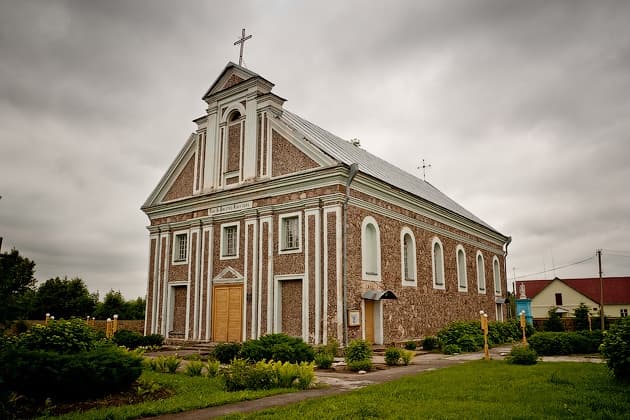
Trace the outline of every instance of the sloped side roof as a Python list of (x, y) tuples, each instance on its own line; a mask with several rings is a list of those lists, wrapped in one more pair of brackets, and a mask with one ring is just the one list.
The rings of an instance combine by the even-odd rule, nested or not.
[(302, 133), (306, 139), (336, 160), (348, 165), (357, 162), (360, 171), (379, 179), (395, 187), (408, 192), (464, 217), (497, 232), (496, 230), (451, 199), (431, 184), (408, 173), (388, 162), (347, 141), (342, 139), (312, 123), (285, 109), (284, 109), (280, 119), (286, 124)]
[[(553, 280), (537, 280), (521, 281), (517, 282), (517, 294), (520, 283), (524, 283), (526, 287), (526, 293), (528, 298), (533, 298), (539, 293), (548, 285), (555, 280), (560, 281), (597, 303), (600, 304), (600, 282), (599, 278), (585, 278), (563, 279), (557, 278)], [(630, 277), (607, 277), (603, 279), (604, 303), (608, 305), (617, 305), (630, 304)]]

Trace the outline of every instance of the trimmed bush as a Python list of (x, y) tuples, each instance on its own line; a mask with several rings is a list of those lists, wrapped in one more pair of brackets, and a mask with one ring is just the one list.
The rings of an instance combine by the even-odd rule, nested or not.
[[(458, 345), (463, 352), (479, 351), (483, 346), (484, 341), (483, 336), (479, 321), (461, 321), (452, 323), (448, 325), (438, 332), (438, 339), (442, 346), (453, 344)], [(500, 344), (518, 341), (522, 338), (522, 332), (519, 321), (513, 320), (505, 322), (489, 322), (488, 329), (488, 342), (489, 346), (495, 346)], [(526, 328), (526, 336), (532, 335), (535, 331), (533, 327), (529, 325)]]
[(111, 345), (100, 345), (88, 351), (66, 354), (43, 350), (29, 350), (12, 346), (3, 350), (0, 362), (0, 387), (7, 387), (10, 391), (38, 399), (50, 398), (65, 400), (73, 400), (100, 396), (116, 391), (127, 389), (142, 373), (142, 358), (132, 353)]
[(506, 361), (511, 364), (530, 365), (536, 364), (538, 360), (538, 355), (535, 350), (528, 346), (524, 345), (517, 345), (512, 347), (510, 354), (506, 357)]
[(370, 344), (364, 340), (357, 339), (351, 341), (346, 349), (345, 358), (346, 363), (349, 369), (354, 371), (371, 369), (372, 365), (372, 349)]
[(328, 352), (328, 350), (324, 348), (321, 348), (316, 351), (314, 358), (314, 363), (320, 368), (327, 369), (331, 367), (333, 362), (334, 362), (334, 358), (332, 354)]
[(222, 364), (229, 364), (233, 359), (237, 358), (242, 347), (240, 343), (218, 343), (212, 351), (212, 356)]
[(118, 345), (126, 347), (130, 349), (134, 349), (144, 345), (144, 336), (141, 334), (133, 331), (127, 330), (122, 329), (117, 331), (113, 334), (112, 341)]
[(270, 360), (295, 363), (299, 363), (304, 361), (309, 362), (313, 361), (314, 357), (314, 353), (313, 348), (298, 337), (291, 337), (282, 333), (265, 335), (256, 340), (250, 340), (244, 343), (239, 356), (251, 362), (255, 362), (265, 360)]
[(314, 364), (303, 362), (299, 364), (295, 364), (287, 362), (272, 362), (260, 361), (254, 364), (250, 364), (246, 360), (240, 359), (235, 359), (229, 367), (223, 369), (222, 374), (224, 378), (225, 389), (229, 391), (268, 389), (282, 387), (286, 388), (291, 387), (297, 387), (304, 390), (310, 386), (314, 378)]
[(386, 350), (384, 356), (385, 363), (389, 366), (392, 366), (397, 365), (401, 357), (401, 350), (395, 347), (391, 347), (387, 349)]
[(602, 351), (608, 367), (617, 379), (626, 382), (630, 381), (630, 318), (623, 318), (607, 332), (603, 340)]
[(444, 354), (450, 355), (454, 354), (461, 353), (461, 348), (456, 344), (448, 344), (444, 346), (443, 349)]
[(35, 325), (26, 332), (17, 337), (17, 342), (20, 347), (27, 350), (50, 351), (62, 354), (70, 354), (82, 352), (94, 349), (104, 336), (94, 329), (86, 325), (85, 321), (80, 319), (67, 320), (49, 321), (47, 325)]
[(433, 336), (428, 336), (426, 337), (425, 337), (422, 343), (422, 348), (425, 350), (430, 351), (435, 349), (439, 347), (439, 342), (437, 337)]
[(462, 352), (474, 352), (480, 350), (483, 346), (483, 336), (473, 335), (469, 334), (465, 334), (458, 338), (456, 343)]
[(414, 358), (415, 354), (413, 351), (407, 350), (402, 350), (401, 353), (401, 360), (404, 366), (405, 365), (406, 366), (410, 364), (411, 360)]
[(404, 344), (404, 348), (407, 350), (412, 350), (410, 351), (416, 350), (417, 346), (416, 342), (414, 341), (408, 341)]
[(582, 332), (540, 332), (533, 335), (528, 339), (529, 345), (539, 354), (545, 356), (575, 354), (585, 354), (598, 352), (599, 347), (601, 343), (601, 333), (596, 331), (594, 332), (580, 331)]

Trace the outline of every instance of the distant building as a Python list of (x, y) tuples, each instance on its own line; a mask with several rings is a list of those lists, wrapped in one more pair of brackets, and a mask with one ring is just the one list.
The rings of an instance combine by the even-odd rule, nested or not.
[[(600, 278), (587, 278), (561, 279), (557, 277), (551, 280), (538, 280), (516, 281), (517, 291), (524, 284), (527, 298), (531, 299), (532, 314), (534, 319), (547, 318), (549, 310), (556, 307), (561, 316), (572, 317), (574, 311), (581, 303), (585, 303), (593, 316), (598, 316), (601, 299)], [(626, 317), (630, 308), (630, 277), (608, 277), (603, 280), (604, 316), (611, 318)]]
[[(364, 338), (376, 344), (423, 337), (458, 319), (478, 319), (480, 309), (499, 321), (505, 316), (506, 281), (504, 256), (510, 240), (430, 184), (363, 150), (356, 142), (343, 140), (284, 108), (285, 99), (271, 92), (274, 84), (248, 69), (229, 63), (203, 96), (208, 112), (194, 121), (197, 127), (142, 208), (149, 218), (149, 267), (145, 333), (161, 333), (171, 340), (208, 341), (241, 341), (274, 332), (284, 332), (312, 343), (326, 343), (329, 338)], [(332, 98), (316, 98), (324, 106)]]

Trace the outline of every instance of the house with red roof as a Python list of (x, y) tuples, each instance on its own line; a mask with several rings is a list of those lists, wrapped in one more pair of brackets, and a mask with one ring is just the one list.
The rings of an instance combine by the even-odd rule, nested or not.
[(524, 285), (527, 298), (531, 299), (532, 318), (547, 318), (549, 310), (555, 307), (562, 316), (572, 317), (574, 311), (581, 303), (585, 303), (589, 308), (593, 316), (599, 315), (599, 309), (603, 297), (604, 315), (610, 318), (626, 317), (630, 308), (630, 276), (624, 277), (604, 277), (600, 283), (600, 278), (582, 278), (564, 279), (556, 278), (549, 280), (532, 280), (516, 281), (517, 291)]

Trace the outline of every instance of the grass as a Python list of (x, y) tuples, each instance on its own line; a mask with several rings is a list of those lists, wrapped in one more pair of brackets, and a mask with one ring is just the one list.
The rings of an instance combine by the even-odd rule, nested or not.
[(272, 419), (300, 418), (305, 419), (409, 418), (434, 419), (546, 419), (569, 418), (592, 419), (627, 419), (630, 412), (630, 388), (614, 381), (603, 364), (579, 363), (541, 363), (529, 366), (511, 365), (501, 361), (477, 361), (369, 387), (335, 396), (316, 399), (246, 415), (231, 415), (229, 419), (253, 418)]
[(198, 377), (192, 377), (181, 374), (172, 374), (144, 371), (140, 378), (150, 381), (154, 381), (174, 391), (173, 395), (168, 398), (131, 405), (93, 409), (82, 412), (72, 412), (53, 418), (60, 419), (125, 419), (179, 412), (199, 408), (221, 405), (234, 402), (256, 399), (271, 395), (297, 391), (293, 389), (279, 389), (252, 391), (227, 392), (223, 390), (222, 385), (219, 378)]

